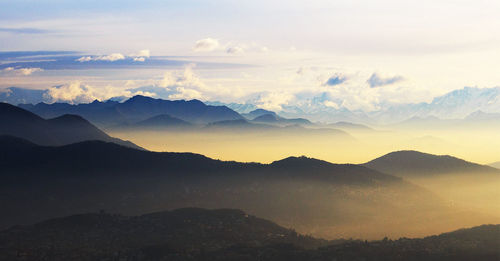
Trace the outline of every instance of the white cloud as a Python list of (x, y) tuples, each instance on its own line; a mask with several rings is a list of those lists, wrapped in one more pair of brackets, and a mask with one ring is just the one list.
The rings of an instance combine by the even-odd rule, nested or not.
[(132, 61), (140, 62), (144, 62), (145, 61), (145, 57), (136, 57), (132, 59), (134, 60)]
[(111, 53), (113, 54), (98, 56), (93, 57), (89, 56), (85, 56), (78, 59), (75, 60), (81, 62), (98, 61), (107, 61), (112, 62), (125, 59), (125, 57), (123, 54), (119, 53)]
[(240, 46), (231, 46), (226, 49), (226, 53), (233, 54), (239, 54), (244, 53), (244, 48)]
[(192, 49), (196, 52), (210, 52), (216, 50), (220, 45), (218, 40), (216, 39), (210, 38), (206, 38), (204, 39), (203, 39), (196, 41), (195, 45)]
[(9, 74), (19, 75), (26, 76), (30, 75), (36, 72), (40, 72), (44, 70), (41, 68), (36, 67), (20, 68), (8, 67), (2, 70), (2, 71)]
[(75, 81), (70, 83), (49, 88), (44, 95), (44, 99), (49, 103), (58, 102), (66, 102), (71, 104), (88, 103), (97, 100), (101, 101), (120, 96), (129, 97), (140, 95), (154, 97), (156, 94), (145, 91), (134, 91), (134, 92), (110, 86), (106, 86), (97, 88), (83, 83), (80, 81)]
[(142, 50), (141, 50), (136, 53), (133, 53), (128, 56), (130, 57), (142, 57), (149, 58), (150, 56), (150, 50), (146, 49)]

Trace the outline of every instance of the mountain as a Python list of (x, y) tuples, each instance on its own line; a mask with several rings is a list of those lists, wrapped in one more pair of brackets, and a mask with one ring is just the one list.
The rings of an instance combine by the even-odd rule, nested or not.
[[(330, 238), (341, 235), (373, 238), (377, 236), (402, 233), (415, 234), (423, 233), (431, 219), (426, 219), (421, 216), (430, 212), (435, 214), (437, 222), (448, 222), (439, 227), (443, 229), (458, 226), (447, 218), (453, 213), (429, 192), (403, 180), (362, 166), (349, 164), (336, 164), (304, 157), (291, 157), (268, 164), (230, 162), (211, 159), (199, 154), (143, 151), (101, 141), (88, 141), (57, 147), (40, 146), (15, 137), (3, 136), (0, 140), (0, 203), (3, 213), (0, 217), (0, 228), (36, 222), (49, 218), (96, 211), (102, 208), (110, 212), (137, 215), (160, 210), (189, 207), (216, 208), (238, 208), (302, 232)], [(390, 219), (390, 229), (379, 230), (374, 228), (389, 226)], [(419, 209), (421, 214), (415, 214), (411, 209)], [(398, 220), (392, 220), (389, 216), (398, 215)]]
[(401, 261), (411, 260), (416, 261), (469, 261), (482, 260), (495, 261), (500, 260), (500, 236), (500, 225), (482, 225), (474, 227), (422, 238), (402, 238), (395, 240), (386, 239), (375, 241), (351, 240), (337, 242), (334, 244), (316, 249), (305, 249), (289, 244), (272, 245), (260, 247), (253, 247), (237, 246), (205, 254), (203, 260), (288, 260), (292, 261), (309, 260), (325, 261), (330, 260), (354, 261), (359, 260), (376, 261), (380, 260)]
[(139, 95), (131, 98), (122, 103), (109, 100), (105, 102), (94, 101), (88, 104), (80, 104), (74, 105), (62, 103), (58, 103), (50, 104), (40, 103), (36, 105), (26, 104), (19, 106), (43, 117), (53, 117), (65, 114), (74, 114), (79, 115), (100, 126), (112, 126), (120, 124), (132, 124), (156, 116), (165, 114), (189, 122), (199, 124), (205, 124), (216, 121), (244, 119), (241, 115), (234, 111), (224, 106), (214, 106), (206, 105), (202, 102), (198, 100), (192, 100), (188, 101), (182, 100), (177, 100), (173, 101), (169, 100), (156, 99)]
[(500, 174), (500, 170), (487, 166), (477, 164), (454, 157), (446, 155), (436, 155), (414, 151), (395, 151), (397, 152), (392, 152), (366, 163), (363, 166), (393, 175), (405, 177), (432, 176), (447, 174), (483, 173), (488, 174)]
[(320, 261), (339, 260), (351, 261), (360, 260), (406, 260), (425, 261), (443, 260), (447, 261), (498, 260), (500, 256), (500, 225), (484, 225), (422, 238), (401, 238), (397, 240), (386, 239), (374, 241), (350, 240), (340, 240), (328, 241), (298, 234), (293, 230), (282, 227), (270, 221), (247, 214), (241, 210), (231, 209), (221, 209), (211, 210), (196, 208), (185, 208), (169, 211), (163, 211), (137, 216), (126, 216), (102, 212), (82, 214), (47, 220), (33, 225), (13, 227), (0, 232), (0, 260), (116, 260), (274, 260), (316, 260)]
[(10, 103), (14, 105), (28, 103), (39, 103), (44, 101), (44, 96), (47, 92), (47, 90), (36, 90), (17, 87), (9, 87), (3, 90), (0, 90), (0, 102)]
[(252, 122), (261, 123), (266, 123), (270, 124), (281, 125), (282, 126), (291, 124), (300, 125), (312, 125), (312, 124), (309, 120), (301, 118), (287, 119), (288, 118), (279, 117), (277, 114), (273, 113), (267, 113), (256, 117), (252, 120)]
[(181, 255), (199, 255), (201, 251), (215, 251), (237, 245), (251, 247), (256, 247), (275, 244), (290, 244), (295, 246), (311, 248), (323, 245), (328, 241), (300, 235), (292, 230), (280, 226), (270, 221), (249, 215), (240, 210), (230, 209), (221, 209), (211, 210), (196, 208), (185, 208), (169, 211), (157, 212), (139, 216), (129, 216), (101, 213), (92, 213), (75, 215), (67, 217), (48, 220), (34, 225), (16, 227), (0, 232), (0, 260), (15, 260), (21, 252), (24, 260), (39, 260), (43, 257), (50, 257), (50, 260), (103, 260), (116, 257), (117, 252), (122, 256), (151, 259), (158, 255), (174, 257)]
[(358, 124), (349, 122), (339, 121), (341, 122), (338, 122), (326, 125), (329, 127), (332, 127), (338, 129), (349, 131), (373, 131), (373, 129), (367, 126), (362, 124)]
[(193, 127), (193, 124), (188, 122), (171, 116), (166, 114), (161, 114), (136, 123), (130, 124), (124, 124), (112, 127), (112, 128), (117, 129), (123, 128), (128, 129), (154, 130), (171, 129), (180, 129), (184, 128)]
[(494, 168), (500, 169), (500, 161), (498, 162), (496, 162), (489, 164), (488, 165)]
[(62, 145), (89, 140), (98, 140), (117, 143), (126, 146), (141, 149), (140, 147), (130, 142), (111, 137), (81, 117), (76, 115), (63, 115), (56, 118), (46, 120), (26, 110), (6, 103), (0, 103), (0, 122), (6, 123), (0, 126), (0, 135), (10, 135), (23, 138), (38, 144), (55, 146)]
[(241, 114), (249, 120), (252, 120), (256, 118), (257, 117), (268, 114), (275, 115), (277, 114), (275, 112), (259, 108), (249, 112), (250, 113)]

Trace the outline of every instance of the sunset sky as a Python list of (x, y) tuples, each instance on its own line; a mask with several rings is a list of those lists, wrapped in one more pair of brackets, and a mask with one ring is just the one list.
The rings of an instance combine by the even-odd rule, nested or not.
[[(0, 51), (71, 51), (71, 53), (40, 55), (29, 57), (7, 57), (4, 53), (0, 54), (0, 90), (12, 86), (37, 89), (51, 89), (54, 100), (81, 102), (135, 94), (154, 95), (148, 92), (125, 91), (146, 86), (165, 88), (169, 99), (194, 99), (241, 103), (250, 101), (264, 108), (279, 110), (283, 105), (303, 102), (308, 99), (324, 96), (340, 98), (342, 103), (327, 98), (323, 100), (325, 106), (355, 110), (373, 111), (387, 104), (429, 101), (435, 96), (467, 86), (486, 88), (496, 87), (500, 81), (500, 20), (498, 14), (500, 3), (495, 1), (427, 1), (390, 0), (372, 1), (314, 1), (244, 1), (114, 1), (0, 1)], [(60, 61), (61, 57), (72, 57), (64, 62)], [(14, 63), (22, 60), (29, 63)]]

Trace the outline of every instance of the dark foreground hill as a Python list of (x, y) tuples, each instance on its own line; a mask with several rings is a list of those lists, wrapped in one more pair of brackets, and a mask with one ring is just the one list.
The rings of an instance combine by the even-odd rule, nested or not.
[(360, 166), (349, 164), (334, 164), (304, 157), (291, 157), (268, 164), (230, 162), (214, 160), (201, 155), (189, 153), (161, 153), (138, 150), (100, 141), (90, 141), (56, 147), (40, 146), (18, 138), (3, 136), (0, 140), (0, 186), (2, 213), (0, 217), (0, 227), (5, 228), (12, 225), (33, 223), (49, 218), (96, 211), (100, 209), (128, 215), (137, 215), (160, 210), (188, 207), (219, 208), (238, 208), (274, 221), (287, 227), (293, 227), (302, 232), (329, 237), (379, 237), (383, 235), (421, 235), (438, 227), (440, 231), (479, 222), (492, 221), (470, 217), (452, 211), (431, 193), (401, 179)]
[(500, 260), (500, 225), (486, 225), (419, 239), (407, 239), (374, 241), (370, 242), (346, 240), (328, 241), (301, 235), (292, 230), (284, 228), (270, 221), (249, 215), (240, 210), (228, 209), (208, 210), (196, 208), (187, 208), (153, 213), (139, 216), (114, 215), (105, 213), (83, 214), (48, 220), (34, 225), (13, 227), (0, 233), (0, 260), (148, 260), (320, 260), (488, 260)]
[(19, 106), (43, 117), (56, 117), (65, 114), (72, 114), (79, 115), (98, 125), (107, 127), (122, 124), (133, 124), (155, 116), (167, 114), (167, 115), (189, 122), (199, 124), (204, 124), (217, 121), (243, 119), (243, 116), (225, 106), (213, 106), (207, 105), (198, 100), (170, 100), (156, 99), (139, 95), (133, 97), (122, 103), (111, 101), (101, 102), (97, 101), (87, 104), (79, 104), (75, 105), (64, 103), (58, 103), (50, 104), (40, 103), (35, 105), (29, 104), (20, 104)]
[(141, 149), (138, 146), (130, 142), (111, 137), (81, 117), (76, 115), (63, 115), (56, 118), (46, 120), (30, 112), (18, 107), (5, 103), (0, 103), (0, 135), (11, 135), (23, 138), (41, 145), (50, 145), (54, 146), (63, 145), (89, 140), (98, 140), (115, 143), (126, 146)]
[(500, 170), (491, 167), (470, 162), (454, 157), (446, 155), (436, 155), (414, 151), (395, 151), (366, 163), (363, 166), (396, 176), (407, 177), (420, 177), (433, 176), (447, 174), (472, 174), (476, 173), (489, 174), (500, 174)]

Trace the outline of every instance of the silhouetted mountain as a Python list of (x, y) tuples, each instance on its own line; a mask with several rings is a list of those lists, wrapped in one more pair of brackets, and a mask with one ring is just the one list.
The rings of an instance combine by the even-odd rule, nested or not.
[(122, 257), (153, 258), (158, 255), (164, 255), (172, 257), (190, 254), (200, 255), (200, 251), (214, 251), (237, 245), (252, 247), (281, 243), (310, 248), (325, 245), (326, 241), (300, 235), (292, 230), (284, 228), (272, 222), (249, 215), (240, 210), (228, 209), (209, 210), (196, 208), (185, 208), (171, 211), (158, 212), (139, 216), (126, 216), (101, 213), (83, 214), (50, 220), (30, 226), (20, 227), (15, 227), (0, 233), (0, 260), (16, 260), (21, 252), (24, 260), (39, 260), (44, 257), (48, 257), (52, 260), (80, 260), (99, 259), (115, 257), (117, 252)]
[(41, 145), (63, 145), (88, 140), (98, 140), (112, 142), (130, 147), (141, 148), (130, 142), (111, 137), (106, 134), (81, 117), (76, 115), (64, 115), (52, 119), (46, 120), (30, 112), (15, 106), (5, 103), (0, 103), (0, 122), (6, 123), (0, 125), (0, 135), (10, 135), (20, 137)]
[(260, 123), (264, 123), (282, 125), (287, 125), (291, 124), (302, 125), (312, 125), (312, 124), (309, 120), (300, 118), (288, 119), (280, 117), (274, 113), (270, 114), (271, 113), (266, 113), (268, 114), (263, 114), (254, 118), (252, 122)]
[(481, 260), (496, 261), (500, 260), (500, 225), (484, 225), (468, 229), (464, 229), (435, 236), (414, 239), (404, 238), (393, 240), (386, 239), (372, 242), (357, 240), (338, 243), (316, 249), (305, 249), (289, 244), (271, 245), (260, 247), (254, 247), (236, 246), (205, 254), (201, 259), (206, 260), (263, 260), (296, 261), (307, 260), (328, 261), (332, 260), (353, 261), (363, 260), (372, 261), (378, 261), (382, 260), (389, 261), (472, 261)]
[(196, 208), (185, 208), (171, 211), (158, 212), (139, 216), (128, 216), (99, 213), (82, 214), (49, 220), (29, 226), (17, 226), (0, 232), (0, 260), (115, 260), (281, 260), (285, 261), (304, 260), (343, 260), (347, 261), (364, 260), (413, 260), (418, 261), (439, 260), (453, 261), (471, 260), (500, 260), (500, 225), (485, 225), (423, 238), (390, 240), (386, 238), (379, 241), (343, 240), (328, 241), (301, 235), (292, 230), (284, 228), (270, 221), (249, 215), (240, 210), (228, 209), (208, 210)]
[(53, 117), (65, 114), (74, 114), (79, 115), (101, 126), (112, 126), (120, 124), (131, 124), (145, 120), (152, 117), (165, 114), (189, 122), (203, 124), (217, 121), (243, 119), (243, 117), (236, 112), (224, 106), (209, 106), (198, 100), (192, 100), (188, 101), (182, 100), (174, 100), (176, 101), (158, 99), (142, 96), (135, 96), (122, 103), (111, 101), (101, 102), (97, 101), (87, 104), (69, 105), (71, 104), (58, 103), (50, 104), (40, 103), (36, 105), (26, 104), (20, 106), (43, 117)]
[[(380, 226), (379, 220), (390, 220), (385, 216), (397, 213), (407, 213), (417, 205), (422, 209), (421, 200), (432, 208), (442, 211), (440, 200), (424, 190), (401, 179), (357, 165), (338, 164), (302, 157), (293, 157), (267, 164), (230, 162), (214, 160), (201, 155), (189, 153), (163, 153), (138, 150), (100, 141), (89, 141), (57, 147), (38, 146), (17, 138), (2, 136), (0, 140), (0, 187), (2, 211), (0, 218), (0, 227), (36, 222), (48, 218), (95, 211), (102, 209), (112, 212), (134, 215), (165, 209), (188, 207), (221, 208), (239, 208), (305, 232), (313, 232), (318, 235), (346, 234), (351, 235), (358, 233), (380, 235), (360, 230), (360, 221), (367, 227)], [(405, 218), (399, 221), (403, 227), (414, 220)], [(397, 222), (391, 221), (391, 227), (398, 227)], [(416, 230), (423, 224), (413, 224)], [(440, 220), (448, 220), (437, 215)]]
[(114, 129), (118, 128), (118, 129), (122, 128), (129, 129), (149, 129), (154, 130), (169, 129), (173, 129), (193, 127), (193, 124), (188, 122), (171, 116), (166, 114), (161, 114), (163, 115), (158, 115), (136, 123), (130, 124), (125, 124), (113, 127)]
[(392, 152), (383, 156), (366, 163), (363, 166), (393, 175), (405, 177), (417, 176), (428, 176), (446, 174), (484, 173), (495, 173), (500, 174), (500, 170), (495, 169), (490, 167), (469, 162), (461, 159), (446, 155), (436, 155), (424, 153), (416, 151), (399, 151), (395, 152)]
[(275, 115), (277, 114), (275, 112), (258, 108), (260, 109), (256, 109), (248, 113), (243, 114), (241, 115), (245, 117), (249, 120), (252, 120), (260, 116), (268, 114)]

